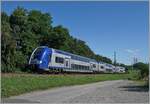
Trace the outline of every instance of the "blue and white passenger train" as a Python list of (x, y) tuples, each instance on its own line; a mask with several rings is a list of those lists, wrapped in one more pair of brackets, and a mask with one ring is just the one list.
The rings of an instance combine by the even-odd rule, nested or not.
[(111, 72), (116, 72), (115, 67), (113, 65), (102, 62), (97, 62), (96, 60), (92, 59), (77, 55), (73, 54), (63, 51), (51, 48), (49, 48), (46, 46), (39, 46), (41, 47), (37, 47), (32, 53), (29, 61), (29, 65), (33, 65), (36, 66), (37, 69), (43, 71), (50, 71), (67, 72), (77, 72), (92, 73), (101, 72), (106, 73)]

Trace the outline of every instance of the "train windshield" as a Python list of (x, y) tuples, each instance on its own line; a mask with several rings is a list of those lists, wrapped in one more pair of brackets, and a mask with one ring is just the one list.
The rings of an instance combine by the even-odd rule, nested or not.
[(45, 48), (38, 48), (35, 52), (32, 59), (36, 59), (40, 60), (42, 56), (43, 52), (43, 49)]

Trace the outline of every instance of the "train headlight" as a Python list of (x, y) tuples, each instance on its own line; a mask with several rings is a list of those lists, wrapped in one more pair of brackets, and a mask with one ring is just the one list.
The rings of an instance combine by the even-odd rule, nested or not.
[(40, 65), (42, 62), (43, 61), (39, 61)]
[(41, 64), (43, 62), (38, 60), (37, 63), (37, 64)]
[(40, 60), (36, 60), (38, 59), (34, 60), (34, 63), (37, 64), (41, 64), (43, 62)]

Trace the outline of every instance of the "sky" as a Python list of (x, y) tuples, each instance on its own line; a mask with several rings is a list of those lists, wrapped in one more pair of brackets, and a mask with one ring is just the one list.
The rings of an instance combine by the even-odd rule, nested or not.
[(108, 2), (100, 1), (88, 1), (84, 2), (78, 1), (69, 1), (71, 2), (65, 1), (62, 2), (58, 1), (43, 1), (45, 2), (39, 1), (25, 1), (18, 1), (14, 2), (8, 1), (3, 1), (1, 4), (1, 10), (6, 12), (9, 15), (13, 12), (16, 7), (19, 6), (23, 7), (28, 10), (33, 10), (33, 9), (42, 11), (44, 13), (48, 13), (52, 16), (53, 20), (53, 26), (62, 25), (67, 28), (68, 28), (71, 35), (86, 42), (86, 43), (94, 52), (94, 53), (111, 58), (113, 62), (114, 51), (116, 52), (117, 60), (117, 62), (127, 64), (132, 64), (133, 62), (133, 57), (137, 57), (138, 61), (147, 62), (148, 62), (148, 28), (149, 30), (148, 23), (149, 16), (148, 11), (148, 2), (144, 1), (106, 1)]

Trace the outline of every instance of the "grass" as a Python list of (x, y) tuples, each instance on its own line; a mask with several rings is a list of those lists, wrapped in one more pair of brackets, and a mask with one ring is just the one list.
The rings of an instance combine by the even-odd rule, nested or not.
[(90, 83), (102, 81), (111, 80), (128, 79), (133, 76), (130, 74), (86, 74), (82, 75), (78, 74), (64, 75), (47, 75), (29, 74), (2, 74), (1, 81), (1, 94), (2, 98), (8, 97), (11, 96), (18, 95), (24, 93), (38, 90), (42, 90), (56, 87), (65, 86), (76, 85)]

